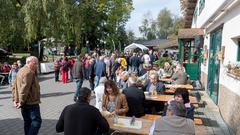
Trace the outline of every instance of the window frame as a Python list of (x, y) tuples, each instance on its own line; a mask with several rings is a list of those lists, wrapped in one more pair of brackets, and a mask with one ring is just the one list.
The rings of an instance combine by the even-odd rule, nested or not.
[(205, 6), (205, 0), (200, 0), (199, 3), (199, 16), (203, 10)]
[(238, 47), (237, 52), (237, 61), (240, 61), (240, 39), (238, 39), (237, 44), (238, 42), (237, 47)]

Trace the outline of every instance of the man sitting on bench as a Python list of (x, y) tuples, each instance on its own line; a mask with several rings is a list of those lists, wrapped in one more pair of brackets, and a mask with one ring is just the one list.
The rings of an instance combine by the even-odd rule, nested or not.
[(169, 103), (167, 110), (167, 116), (165, 116), (154, 121), (153, 126), (152, 126), (150, 131), (150, 135), (184, 135), (194, 135), (195, 133), (194, 123), (191, 119), (187, 119), (186, 116), (186, 110), (184, 105), (182, 102), (178, 102), (174, 100)]

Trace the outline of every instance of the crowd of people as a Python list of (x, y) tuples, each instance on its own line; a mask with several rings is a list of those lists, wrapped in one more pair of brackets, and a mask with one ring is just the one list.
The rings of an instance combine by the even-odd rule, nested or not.
[(18, 62), (13, 62), (13, 63), (11, 66), (8, 62), (0, 63), (0, 85), (4, 85), (9, 84), (11, 86), (13, 85), (16, 79), (16, 75), (20, 67), (21, 69), (22, 65), (22, 64), (20, 60), (16, 61)]
[[(82, 91), (81, 87), (84, 80), (88, 80), (90, 85), (90, 90), (96, 95), (96, 103), (95, 107), (101, 112), (103, 116), (107, 117), (119, 115), (132, 117), (133, 116), (138, 118), (143, 116), (147, 113), (154, 113), (160, 111), (164, 115), (169, 116), (170, 114), (175, 116), (176, 120), (182, 119), (190, 119), (190, 126), (188, 122), (183, 124), (187, 128), (191, 128), (191, 134), (194, 126), (192, 121), (193, 119), (194, 109), (190, 103), (188, 91), (185, 89), (177, 89), (173, 99), (165, 104), (151, 102), (145, 99), (145, 92), (161, 94), (164, 94), (165, 90), (164, 82), (159, 80), (163, 78), (170, 78), (173, 80), (173, 84), (188, 84), (188, 78), (184, 68), (181, 64), (176, 63), (175, 65), (166, 61), (163, 68), (161, 68), (154, 62), (161, 57), (151, 51), (145, 53), (141, 52), (127, 53), (126, 54), (113, 52), (111, 55), (100, 55), (96, 53), (87, 54), (83, 57), (79, 56), (77, 60), (72, 66), (71, 73), (74, 79), (76, 79), (77, 87), (74, 96), (74, 101), (78, 102), (78, 95)], [(156, 120), (153, 132), (158, 132), (158, 123)], [(170, 113), (169, 108), (173, 108), (172, 113)], [(164, 55), (168, 57), (166, 53), (162, 54), (162, 58)], [(62, 123), (62, 117), (63, 113), (60, 118)], [(171, 106), (171, 101), (174, 104)], [(180, 111), (181, 115), (177, 112)], [(179, 131), (180, 133), (185, 131)], [(66, 121), (70, 120), (64, 119)], [(65, 108), (63, 112), (64, 114)]]
[[(66, 135), (79, 134), (94, 134), (111, 133), (108, 123), (105, 118), (117, 116), (119, 115), (139, 118), (143, 116), (147, 113), (157, 113), (160, 111), (164, 119), (156, 119), (151, 129), (151, 134), (161, 134), (163, 133), (170, 134), (174, 132), (194, 134), (194, 125), (193, 121), (194, 109), (190, 103), (188, 90), (184, 89), (178, 89), (175, 91), (174, 98), (165, 104), (158, 103), (149, 101), (145, 99), (145, 94), (165, 94), (165, 84), (159, 79), (166, 78), (171, 78), (174, 84), (185, 84), (189, 81), (184, 68), (180, 63), (173, 64), (168, 62), (164, 63), (164, 67), (162, 69), (154, 62), (161, 57), (167, 56), (166, 51), (163, 55), (159, 55), (151, 50), (148, 52), (119, 53), (114, 52), (109, 55), (100, 54), (96, 52), (82, 56), (78, 56), (76, 61), (73, 57), (67, 58), (65, 55), (62, 59), (58, 59), (54, 62), (55, 76), (55, 82), (61, 81), (65, 84), (74, 80), (76, 81), (76, 89), (74, 93), (73, 99), (76, 103), (65, 107), (56, 126), (56, 132), (65, 132)], [(40, 98), (39, 83), (36, 77), (37, 67), (33, 64), (37, 65), (38, 61), (36, 57), (31, 56), (26, 59), (26, 65), (20, 69), (19, 73), (12, 70), (18, 69), (16, 62), (10, 72), (15, 79), (13, 85), (13, 100), (16, 108), (21, 108), (24, 121), (24, 130), (26, 135), (30, 133), (37, 134), (42, 122), (39, 108)], [(95, 107), (89, 105), (93, 93), (96, 98), (96, 103)], [(83, 87), (82, 86), (84, 80), (89, 81), (89, 88)], [(180, 122), (186, 120), (185, 122), (175, 126), (174, 122)], [(35, 118), (28, 115), (31, 111)], [(187, 128), (189, 132), (184, 132)], [(160, 126), (164, 123), (164, 127)], [(60, 73), (62, 78), (59, 77)], [(31, 99), (26, 97), (32, 97)]]

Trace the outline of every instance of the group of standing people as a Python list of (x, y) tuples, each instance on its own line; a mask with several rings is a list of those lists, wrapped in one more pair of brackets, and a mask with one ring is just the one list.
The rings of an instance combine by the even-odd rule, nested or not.
[(4, 64), (0, 63), (0, 85), (9, 84), (10, 84), (11, 87), (14, 83), (16, 79), (16, 75), (18, 71), (22, 66), (21, 62), (19, 59), (17, 62), (13, 62), (13, 64), (11, 65), (6, 62), (2, 63)]

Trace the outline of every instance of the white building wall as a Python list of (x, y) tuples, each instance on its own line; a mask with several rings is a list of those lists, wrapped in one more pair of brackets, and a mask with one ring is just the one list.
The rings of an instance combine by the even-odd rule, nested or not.
[(222, 46), (225, 46), (225, 57), (224, 62), (225, 63), (221, 64), (220, 83), (221, 84), (228, 88), (228, 89), (233, 91), (236, 94), (240, 96), (240, 80), (238, 80), (234, 79), (226, 74), (226, 66), (230, 60), (230, 62), (236, 62), (237, 60), (237, 53), (238, 47), (237, 38), (240, 38), (240, 4), (238, 4), (238, 5), (226, 13), (223, 19), (218, 21), (220, 22), (224, 22), (222, 37)]
[[(199, 14), (199, 9), (197, 14), (197, 19), (195, 22), (193, 18), (193, 21), (192, 28), (202, 28), (204, 24), (208, 21), (209, 21), (210, 17), (215, 13), (216, 13), (216, 12), (222, 5), (228, 1), (232, 1), (230, 0), (205, 0), (205, 6), (200, 15)], [(198, 0), (196, 8), (197, 7), (199, 8), (199, 0)]]
[[(224, 15), (214, 22), (211, 26), (206, 28), (205, 31), (206, 35), (205, 33), (204, 45), (208, 45), (207, 46), (209, 50), (210, 42), (210, 33), (216, 28), (223, 24), (222, 39), (222, 46), (225, 46), (225, 57), (223, 63), (221, 63), (220, 77), (220, 81), (219, 83), (223, 85), (230, 90), (236, 94), (240, 96), (240, 80), (238, 80), (234, 79), (226, 74), (226, 67), (225, 67), (229, 62), (236, 62), (237, 60), (237, 51), (238, 47), (237, 42), (237, 38), (240, 38), (240, 3), (238, 3), (238, 4), (224, 13)], [(203, 73), (208, 74), (208, 59), (205, 67), (202, 63), (201, 70)], [(197, 23), (199, 24), (204, 21), (199, 18), (198, 17)], [(208, 2), (213, 2), (211, 1), (206, 0), (205, 10), (205, 12), (207, 8), (206, 5), (211, 5), (206, 3)], [(202, 13), (203, 15), (204, 13), (204, 9)]]

